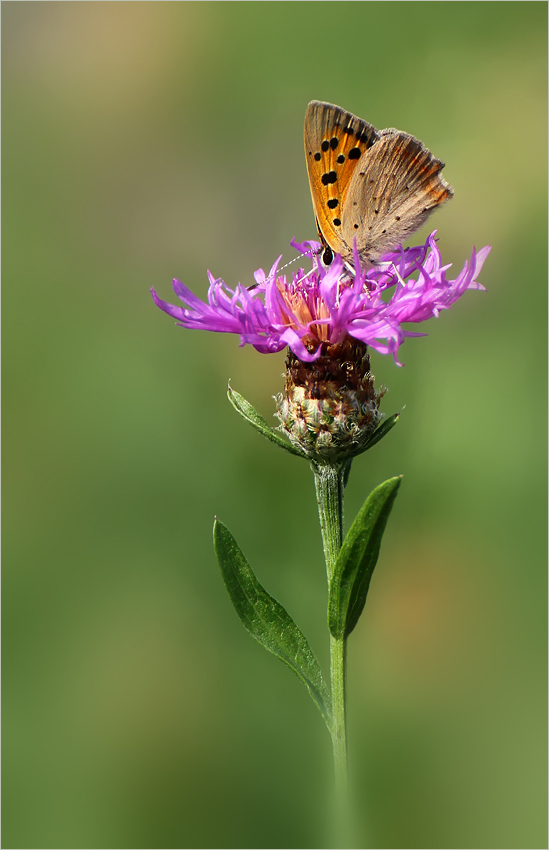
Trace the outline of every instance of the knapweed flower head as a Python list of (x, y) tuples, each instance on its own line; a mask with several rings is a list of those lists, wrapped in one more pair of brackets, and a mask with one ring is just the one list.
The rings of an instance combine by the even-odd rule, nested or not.
[(239, 284), (233, 289), (211, 275), (207, 303), (196, 297), (185, 285), (175, 279), (172, 287), (185, 306), (168, 304), (151, 289), (155, 303), (185, 328), (239, 334), (241, 345), (249, 344), (262, 353), (277, 352), (288, 346), (285, 392), (277, 397), (277, 414), (283, 430), (295, 446), (308, 457), (323, 462), (334, 462), (351, 457), (367, 449), (382, 417), (378, 408), (383, 392), (375, 392), (367, 347), (384, 354), (392, 354), (398, 366), (397, 351), (407, 337), (426, 335), (403, 328), (404, 323), (417, 323), (434, 317), (457, 301), (467, 289), (484, 289), (477, 279), (491, 247), (474, 251), (456, 278), (448, 277), (433, 232), (424, 245), (388, 253), (372, 268), (362, 269), (356, 246), (351, 267), (337, 255), (327, 268), (319, 259), (321, 248), (317, 242), (292, 243), (293, 247), (313, 262), (310, 271), (300, 268), (289, 276), (278, 271), (280, 257), (267, 275), (261, 268), (255, 274), (255, 284), (250, 289)]
[(239, 284), (232, 289), (208, 272), (210, 284), (207, 303), (198, 298), (181, 281), (173, 280), (173, 289), (185, 306), (173, 305), (162, 300), (151, 290), (155, 303), (185, 328), (239, 334), (241, 345), (249, 344), (262, 353), (278, 352), (288, 346), (301, 362), (312, 362), (321, 356), (323, 346), (339, 345), (348, 335), (383, 354), (392, 354), (397, 362), (397, 351), (407, 337), (426, 335), (402, 328), (404, 323), (417, 323), (438, 316), (441, 310), (447, 309), (469, 289), (484, 289), (477, 279), (491, 246), (473, 252), (456, 279), (449, 279), (446, 274), (451, 265), (443, 265), (434, 231), (423, 246), (403, 249), (384, 255), (381, 262), (373, 268), (362, 270), (356, 249), (353, 269), (344, 265), (337, 254), (329, 267), (324, 267), (319, 259), (319, 244), (314, 242), (292, 243), (294, 248), (312, 260), (312, 269), (307, 272), (301, 267), (290, 276), (277, 273), (280, 257), (267, 275), (261, 268), (255, 274), (255, 287), (248, 288)]

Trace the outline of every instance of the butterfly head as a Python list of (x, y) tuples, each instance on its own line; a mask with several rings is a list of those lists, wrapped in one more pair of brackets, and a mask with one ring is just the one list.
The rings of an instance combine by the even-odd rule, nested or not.
[(332, 249), (327, 245), (322, 252), (321, 257), (322, 262), (325, 267), (329, 267), (332, 263), (334, 259), (334, 255)]

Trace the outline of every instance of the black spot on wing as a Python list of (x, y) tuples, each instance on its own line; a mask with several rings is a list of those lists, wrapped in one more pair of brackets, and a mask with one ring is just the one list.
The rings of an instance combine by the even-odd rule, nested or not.
[(337, 176), (336, 172), (332, 170), (332, 171), (323, 174), (321, 179), (323, 184), (326, 185), (332, 184), (336, 182)]

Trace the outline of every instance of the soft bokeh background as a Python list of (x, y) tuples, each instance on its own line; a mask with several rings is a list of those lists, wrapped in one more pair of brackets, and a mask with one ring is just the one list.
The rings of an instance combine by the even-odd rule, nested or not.
[(271, 420), (274, 394), (281, 388), (284, 357), (239, 349), (236, 338), (183, 331), (151, 304), (150, 285), (169, 299), (174, 275), (205, 296), (207, 267), (230, 283), (252, 281), (252, 270), (295, 255), (288, 241), (315, 236), (301, 139), (304, 110), (310, 98), (334, 101), (380, 127), (396, 126), (419, 136), (446, 164), (456, 198), (434, 217), (445, 259), (459, 269), (473, 246), (494, 245), (481, 278), (489, 292), (471, 293), (402, 349), (405, 369), (374, 355), (375, 376), (389, 387), (385, 411), (405, 410), (397, 430), (354, 465), (347, 493), (346, 516), (351, 519), (372, 487), (393, 474), (405, 475), (362, 621), (349, 642), (349, 725), (362, 848), (546, 848), (545, 340), (546, 336), (546, 4), (535, 2), (426, 3), (8, 2), (3, 4), (4, 360), (4, 848), (325, 847), (330, 745), (322, 720), (297, 679), (245, 633), (229, 603), (211, 548), (214, 513), (232, 529), (265, 587), (286, 605), (326, 666), (325, 581), (310, 470), (251, 432), (226, 401), (227, 379)]

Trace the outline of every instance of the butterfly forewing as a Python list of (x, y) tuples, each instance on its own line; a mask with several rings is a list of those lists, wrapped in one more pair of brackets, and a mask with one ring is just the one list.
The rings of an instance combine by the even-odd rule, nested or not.
[(348, 255), (347, 246), (341, 234), (342, 214), (351, 181), (363, 154), (379, 137), (379, 132), (371, 125), (337, 106), (313, 100), (309, 105), (306, 112), (304, 137), (306, 158), (313, 205), (321, 238), (337, 253)]
[(452, 189), (439, 174), (445, 164), (436, 159), (422, 143), (409, 134), (393, 129), (379, 131), (366, 122), (334, 105), (315, 101), (308, 105), (305, 121), (305, 148), (312, 198), (317, 224), (322, 241), (347, 261), (352, 259), (353, 244), (356, 239), (362, 263), (367, 266), (378, 261), (383, 254), (397, 247), (423, 223), (433, 209), (452, 196)]

